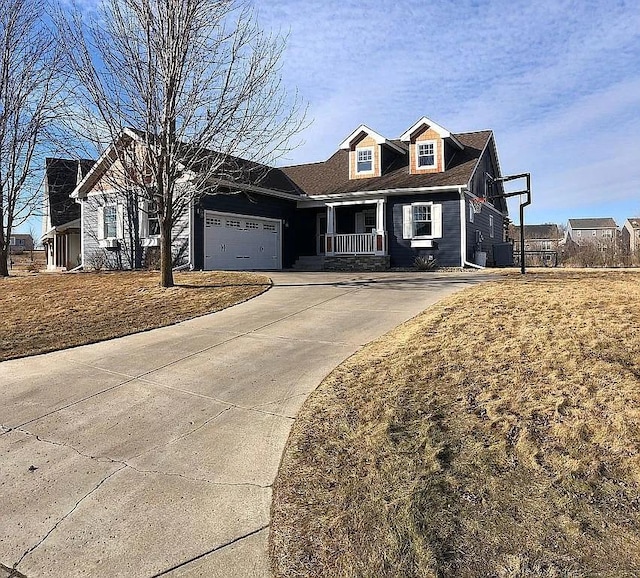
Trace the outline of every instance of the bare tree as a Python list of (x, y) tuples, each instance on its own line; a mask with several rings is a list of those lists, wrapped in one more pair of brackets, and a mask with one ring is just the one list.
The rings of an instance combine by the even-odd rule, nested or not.
[(43, 21), (46, 7), (45, 0), (1, 0), (0, 5), (0, 211), (2, 217), (0, 232), (0, 276), (8, 276), (7, 260), (12, 231), (23, 224), (39, 207), (40, 183), (35, 174), (42, 166), (43, 141), (59, 107), (58, 96), (61, 84), (57, 75), (59, 71), (55, 36)]
[[(259, 178), (256, 170), (291, 150), (290, 140), (303, 126), (304, 112), (297, 94), (289, 96), (281, 83), (280, 60), (286, 40), (278, 34), (266, 34), (259, 27), (250, 6), (241, 0), (104, 0), (95, 19), (80, 18), (78, 11), (61, 25), (70, 61), (84, 88), (85, 101), (77, 105), (77, 111), (88, 118), (97, 114), (99, 122), (91, 121), (83, 131), (86, 136), (94, 126), (95, 142), (116, 141), (126, 128), (134, 129), (145, 146), (120, 147), (117, 153), (121, 173), (118, 177), (120, 191), (145, 202), (125, 201), (132, 207), (145, 206), (156, 214), (160, 230), (161, 286), (173, 286), (171, 235), (176, 222), (199, 196), (218, 192), (221, 184), (247, 178), (246, 170), (254, 171), (251, 179)], [(256, 163), (236, 162), (239, 157)]]

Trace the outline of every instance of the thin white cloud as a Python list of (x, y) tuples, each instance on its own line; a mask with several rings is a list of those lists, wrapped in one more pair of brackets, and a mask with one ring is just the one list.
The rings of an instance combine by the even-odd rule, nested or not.
[(295, 163), (326, 159), (348, 133), (363, 122), (387, 136), (396, 137), (422, 115), (427, 115), (453, 131), (495, 129), (503, 172), (531, 171), (534, 184), (534, 204), (528, 211), (537, 220), (565, 220), (574, 211), (615, 215), (617, 220), (636, 203), (640, 207), (640, 47), (640, 13), (635, 2), (588, 0), (545, 0), (537, 2), (501, 0), (477, 1), (444, 0), (426, 3), (404, 0), (388, 3), (372, 1), (310, 0), (302, 5), (294, 0), (273, 0), (268, 3), (257, 2), (263, 24), (291, 30), (283, 70), (287, 82), (298, 86), (309, 102), (315, 122), (304, 135), (307, 145), (293, 153)]

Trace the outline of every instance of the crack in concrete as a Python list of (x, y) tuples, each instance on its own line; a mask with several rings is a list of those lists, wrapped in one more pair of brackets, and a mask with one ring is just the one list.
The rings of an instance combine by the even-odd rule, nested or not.
[(123, 466), (115, 471), (119, 471), (126, 467), (140, 474), (155, 474), (165, 476), (179, 477), (189, 481), (202, 482), (217, 486), (228, 487), (253, 487), (261, 489), (268, 489), (272, 487), (272, 484), (265, 485), (247, 482), (217, 482), (204, 477), (190, 476), (176, 472), (170, 472), (158, 470), (143, 469), (135, 466), (124, 460), (120, 460), (106, 456), (96, 456), (88, 454), (69, 444), (48, 439), (23, 429), (15, 429), (19, 432), (34, 438), (39, 442), (69, 449), (73, 451), (82, 457), (103, 463), (111, 463)]
[(267, 524), (257, 529), (236, 538), (226, 543), (216, 547), (210, 550), (165, 570), (153, 575), (151, 578), (159, 578), (188, 565), (216, 552), (220, 551), (241, 541), (261, 532), (269, 527), (271, 525)]
[(288, 416), (273, 412), (257, 409), (261, 405), (268, 405), (275, 402), (268, 402), (251, 407), (238, 404), (210, 395), (199, 393), (173, 386), (168, 385), (148, 379), (139, 379), (139, 381), (174, 391), (209, 400), (231, 407), (228, 409), (236, 409), (246, 411), (259, 413), (285, 419), (294, 419)]
[(95, 492), (113, 476), (125, 468), (127, 466), (123, 465), (123, 466), (110, 473), (105, 477), (92, 489), (75, 503), (72, 509), (56, 522), (52, 528), (35, 544), (25, 551), (17, 562), (13, 565), (12, 569), (17, 571), (18, 566), (22, 563), (24, 559), (42, 545), (47, 539), (57, 528), (64, 521), (78, 508), (81, 503)]
[(137, 454), (131, 457), (130, 460), (138, 458), (146, 454), (161, 448), (167, 447), (190, 436), (232, 409), (231, 406), (222, 410), (218, 413), (208, 418), (201, 424), (189, 431), (165, 442), (152, 447)]
[[(92, 368), (109, 374), (124, 377), (125, 381), (80, 399), (19, 424), (16, 428), (22, 427), (73, 406), (137, 380), (146, 381), (155, 385), (162, 385), (150, 380), (142, 379), (146, 376), (221, 346), (241, 337), (247, 336), (304, 312), (349, 294), (361, 291), (363, 288), (355, 288), (313, 304), (246, 332), (236, 334), (221, 342), (217, 343), (155, 368), (134, 376), (102, 368), (70, 357), (70, 362), (80, 366)], [(272, 415), (287, 419), (291, 417), (273, 413)], [(236, 406), (240, 409), (251, 410), (251, 408)], [(230, 404), (221, 400), (215, 400), (228, 405)], [(193, 393), (186, 391), (174, 388), (185, 393)], [(6, 431), (0, 435), (6, 435)]]

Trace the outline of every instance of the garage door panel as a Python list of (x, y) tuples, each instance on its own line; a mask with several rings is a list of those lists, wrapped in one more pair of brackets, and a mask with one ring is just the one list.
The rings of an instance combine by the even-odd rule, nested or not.
[(225, 215), (207, 211), (205, 215), (205, 269), (222, 269), (231, 270), (254, 269), (280, 269), (281, 255), (281, 237), (280, 222), (274, 220), (234, 215)]

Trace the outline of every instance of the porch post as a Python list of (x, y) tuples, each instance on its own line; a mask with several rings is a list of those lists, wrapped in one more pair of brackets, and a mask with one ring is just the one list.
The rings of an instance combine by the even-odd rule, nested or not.
[(385, 215), (385, 199), (379, 199), (376, 204), (376, 236), (374, 250), (376, 255), (386, 255), (386, 238)]
[(331, 205), (327, 205), (327, 230), (325, 238), (326, 245), (325, 250), (325, 254), (334, 254), (335, 250), (334, 244), (335, 224), (335, 207)]
[(57, 266), (57, 235), (55, 231), (54, 231), (52, 248), (53, 246), (52, 256), (52, 260), (53, 268), (54, 270)]

